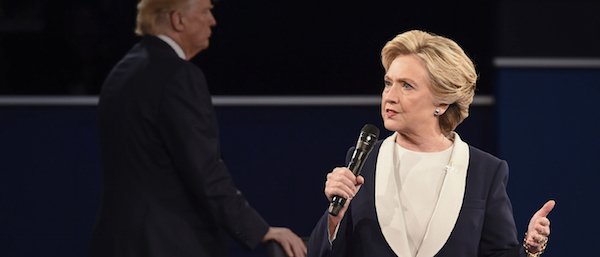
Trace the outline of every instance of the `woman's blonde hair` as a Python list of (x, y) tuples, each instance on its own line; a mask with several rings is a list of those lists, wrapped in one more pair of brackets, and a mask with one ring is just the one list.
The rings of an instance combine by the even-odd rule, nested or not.
[(185, 10), (187, 5), (188, 6), (196, 0), (140, 0), (137, 6), (138, 11), (136, 21), (136, 26), (135, 33), (138, 35), (158, 35), (164, 32), (164, 26), (168, 20), (170, 13), (177, 10)]
[(415, 55), (422, 62), (428, 71), (432, 94), (434, 103), (439, 104), (443, 103), (450, 105), (445, 113), (440, 116), (440, 126), (443, 133), (447, 135), (457, 127), (469, 114), (469, 105), (472, 103), (476, 86), (477, 75), (473, 63), (458, 44), (447, 38), (415, 29), (398, 35), (384, 46), (381, 53), (382, 63), (386, 71), (387, 71), (394, 59), (401, 55)]

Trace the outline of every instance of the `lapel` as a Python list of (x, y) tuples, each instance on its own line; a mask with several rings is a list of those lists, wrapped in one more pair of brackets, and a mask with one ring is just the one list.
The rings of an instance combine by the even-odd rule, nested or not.
[(400, 208), (398, 190), (397, 177), (394, 173), (394, 168), (398, 163), (397, 157), (394, 151), (395, 138), (397, 134), (395, 133), (383, 141), (377, 159), (377, 163), (375, 175), (375, 207), (378, 221), (380, 225), (382, 233), (388, 244), (398, 257), (410, 257), (408, 241), (405, 228), (404, 217)]
[[(443, 247), (450, 235), (458, 218), (462, 204), (466, 182), (466, 177), (469, 159), (469, 146), (463, 142), (457, 134), (453, 132), (454, 140), (454, 147), (450, 163), (446, 167), (446, 175), (441, 189), (439, 198), (421, 246), (416, 257), (433, 256)], [(395, 253), (400, 257), (409, 257), (410, 255), (403, 214), (400, 208), (398, 190), (399, 182), (398, 175), (395, 168), (399, 163), (395, 150), (395, 144), (396, 132), (383, 141), (378, 155), (375, 176), (375, 206), (379, 223), (385, 239)]]

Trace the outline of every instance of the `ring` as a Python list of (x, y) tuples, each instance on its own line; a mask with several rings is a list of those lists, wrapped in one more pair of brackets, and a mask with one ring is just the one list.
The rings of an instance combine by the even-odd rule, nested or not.
[(544, 240), (544, 236), (540, 235), (540, 239), (536, 241), (539, 243), (540, 243)]

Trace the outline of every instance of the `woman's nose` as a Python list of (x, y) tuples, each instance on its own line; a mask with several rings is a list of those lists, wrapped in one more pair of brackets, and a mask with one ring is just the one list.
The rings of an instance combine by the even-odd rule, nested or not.
[(387, 102), (391, 102), (395, 103), (398, 102), (397, 87), (396, 85), (392, 85), (385, 91), (384, 92), (384, 100)]

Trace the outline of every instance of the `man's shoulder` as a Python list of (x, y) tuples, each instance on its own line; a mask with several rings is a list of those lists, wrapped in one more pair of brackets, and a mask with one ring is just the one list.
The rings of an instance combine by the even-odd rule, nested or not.
[(146, 75), (152, 76), (157, 75), (170, 77), (174, 76), (175, 79), (198, 78), (204, 79), (204, 74), (200, 68), (191, 62), (180, 58), (174, 50), (165, 42), (157, 37), (148, 36), (144, 36), (143, 40), (138, 44), (139, 48), (137, 52), (133, 50), (129, 52), (140, 59), (142, 63), (142, 69), (150, 74)]

